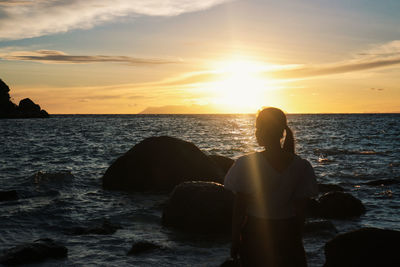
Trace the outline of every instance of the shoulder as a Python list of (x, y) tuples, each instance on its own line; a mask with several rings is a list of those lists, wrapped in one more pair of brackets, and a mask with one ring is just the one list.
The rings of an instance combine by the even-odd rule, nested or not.
[(312, 166), (310, 162), (306, 159), (303, 158), (296, 154), (295, 154), (293, 159), (296, 164), (295, 165), (299, 168), (305, 169), (310, 168), (312, 168)]

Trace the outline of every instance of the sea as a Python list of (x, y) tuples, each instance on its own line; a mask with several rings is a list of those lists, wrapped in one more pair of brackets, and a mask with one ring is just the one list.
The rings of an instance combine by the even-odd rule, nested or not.
[[(168, 198), (168, 193), (128, 193), (102, 190), (101, 177), (113, 161), (146, 137), (168, 135), (192, 142), (207, 154), (218, 154), (235, 159), (247, 153), (260, 150), (254, 135), (255, 115), (240, 115), (54, 115), (47, 119), (0, 119), (0, 190), (16, 190), (19, 196), (18, 200), (0, 202), (0, 251), (41, 238), (51, 238), (64, 244), (68, 249), (68, 257), (64, 259), (49, 260), (34, 266), (218, 266), (229, 257), (230, 239), (224, 234), (203, 235), (184, 233), (161, 226), (162, 206)], [(332, 221), (338, 232), (342, 233), (363, 227), (374, 227), (400, 230), (400, 184), (370, 186), (364, 183), (380, 179), (393, 179), (400, 182), (400, 114), (288, 114), (288, 123), (295, 133), (297, 154), (310, 161), (314, 168), (319, 182), (339, 185), (363, 202), (367, 212), (359, 218)], [(309, 266), (322, 266), (325, 260), (324, 244), (334, 237), (336, 233), (316, 231), (305, 235), (304, 240)], [(66, 235), (66, 229), (78, 225), (89, 226), (104, 220), (119, 224), (122, 228), (113, 234), (103, 235)], [(150, 241), (162, 248), (134, 256), (126, 255), (132, 245), (140, 241)], [(49, 173), (68, 171), (73, 175), (66, 178), (35, 183), (33, 176), (39, 171)]]

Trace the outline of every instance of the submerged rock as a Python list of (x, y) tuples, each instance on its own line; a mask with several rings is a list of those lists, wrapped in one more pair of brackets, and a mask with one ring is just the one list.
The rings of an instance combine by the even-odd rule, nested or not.
[(171, 190), (177, 185), (185, 181), (199, 180), (204, 181), (213, 181), (222, 182), (224, 174), (220, 168), (206, 155), (193, 144), (176, 138), (165, 136), (159, 137), (152, 137), (145, 139), (136, 145), (127, 152), (112, 163), (103, 176), (102, 181), (104, 189), (128, 191), (150, 191)]
[(18, 199), (18, 195), (16, 191), (15, 190), (11, 190), (9, 191), (0, 191), (0, 201), (7, 201), (16, 200)]
[(364, 183), (365, 185), (376, 186), (385, 186), (389, 185), (398, 184), (400, 183), (400, 180), (394, 179), (378, 179), (380, 180), (375, 180)]
[(338, 185), (332, 184), (325, 184), (319, 183), (318, 186), (318, 191), (321, 193), (333, 192), (338, 191), (344, 191), (344, 188)]
[(127, 254), (128, 255), (135, 255), (152, 251), (158, 249), (162, 249), (162, 246), (159, 245), (152, 242), (144, 241), (140, 241), (135, 243), (134, 243), (131, 248)]
[(115, 233), (118, 229), (122, 229), (121, 225), (111, 223), (111, 222), (107, 220), (103, 220), (102, 224), (90, 226), (88, 227), (77, 226), (67, 230), (66, 233), (70, 235), (87, 235), (91, 234), (98, 235), (107, 235)]
[(37, 240), (31, 243), (22, 244), (10, 249), (6, 250), (0, 258), (0, 263), (6, 265), (15, 265), (35, 263), (41, 262), (47, 259), (52, 258), (63, 258), (67, 256), (68, 252), (67, 248), (59, 244), (51, 239), (46, 239)]
[(45, 172), (39, 171), (36, 173), (31, 177), (33, 181), (35, 184), (39, 184), (47, 182), (54, 182), (52, 181), (59, 182), (69, 181), (72, 180), (74, 178), (73, 174), (69, 171), (49, 172)]
[(400, 231), (377, 229), (379, 228), (363, 228), (358, 230), (338, 235), (325, 244), (325, 251), (326, 261), (324, 267), (395, 267), (400, 266)]
[(318, 211), (320, 215), (325, 218), (345, 219), (347, 218), (356, 217), (360, 216), (366, 212), (365, 208), (361, 201), (348, 193), (340, 192), (329, 192), (320, 197), (318, 201), (319, 202)]
[(163, 225), (177, 228), (181, 230), (192, 232), (202, 233), (229, 232), (231, 228), (232, 210), (234, 197), (233, 193), (225, 189), (221, 184), (210, 182), (185, 182), (175, 187), (166, 206), (163, 211), (162, 220)]
[(225, 176), (226, 174), (232, 165), (233, 165), (234, 161), (233, 159), (219, 155), (209, 155), (209, 158), (213, 160), (220, 168), (224, 173)]

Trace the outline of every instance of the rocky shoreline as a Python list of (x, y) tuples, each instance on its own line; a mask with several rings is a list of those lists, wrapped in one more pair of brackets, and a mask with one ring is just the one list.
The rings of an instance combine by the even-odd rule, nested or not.
[[(205, 154), (193, 144), (173, 137), (162, 136), (148, 138), (139, 143), (123, 155), (115, 160), (107, 170), (102, 179), (103, 190), (111, 190), (133, 192), (163, 192), (169, 195), (169, 199), (163, 206), (162, 216), (160, 223), (167, 228), (185, 233), (210, 234), (216, 233), (226, 235), (229, 239), (233, 194), (222, 186), (224, 175), (234, 160), (224, 157), (215, 155), (211, 156)], [(326, 259), (324, 267), (349, 266), (400, 266), (400, 257), (397, 252), (400, 247), (400, 231), (374, 228), (361, 228), (357, 230), (337, 235), (337, 231), (330, 219), (339, 219), (345, 221), (352, 218), (356, 218), (368, 211), (360, 200), (356, 198), (339, 186), (330, 184), (319, 184), (321, 194), (319, 198), (310, 200), (308, 207), (308, 218), (305, 227), (305, 233), (327, 232), (336, 236), (326, 243), (324, 248)], [(90, 234), (111, 235), (120, 229), (119, 225), (112, 222), (105, 221), (91, 225), (78, 225), (64, 230), (65, 235), (83, 235)], [(52, 174), (38, 173), (31, 178), (34, 184), (43, 184), (56, 180), (68, 180), (73, 179), (72, 175), (60, 172)], [(164, 249), (162, 245), (155, 243), (140, 241), (134, 243), (128, 255)], [(0, 195), (1, 201), (17, 201), (19, 191), (2, 191)], [(12, 253), (21, 251), (20, 246), (10, 249), (0, 258), (2, 263), (7, 264), (6, 259), (15, 258)], [(27, 255), (16, 254), (20, 257), (29, 259), (35, 251), (29, 250)], [(32, 258), (43, 261), (48, 258), (40, 256)], [(35, 242), (23, 245), (29, 247), (36, 246)], [(371, 182), (369, 186), (385, 182), (378, 180), (375, 184)], [(391, 183), (399, 183), (395, 178)]]
[(0, 79), (0, 118), (48, 118), (49, 114), (38, 105), (28, 98), (22, 99), (19, 103), (19, 105), (17, 105), (11, 101), (9, 93), (10, 90), (7, 84)]

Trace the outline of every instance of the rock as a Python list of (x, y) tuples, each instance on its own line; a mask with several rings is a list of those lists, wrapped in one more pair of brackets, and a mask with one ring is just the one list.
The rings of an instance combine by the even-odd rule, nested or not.
[(209, 158), (213, 160), (220, 168), (224, 173), (225, 176), (226, 174), (232, 165), (233, 165), (234, 161), (234, 160), (227, 157), (226, 157), (219, 155), (209, 155)]
[(221, 264), (220, 267), (240, 267), (241, 265), (240, 261), (238, 260), (232, 259), (234, 258), (230, 258), (228, 259)]
[(334, 192), (337, 191), (344, 191), (344, 187), (343, 189), (341, 186), (333, 184), (323, 184), (319, 183), (318, 185), (318, 189), (320, 193)]
[(360, 200), (348, 193), (340, 192), (329, 192), (320, 197), (318, 201), (319, 202), (318, 209), (319, 215), (325, 218), (345, 219), (348, 218), (361, 216), (366, 211), (364, 206)]
[(378, 179), (380, 180), (375, 180), (363, 183), (365, 184), (363, 185), (378, 186), (385, 186), (389, 185), (398, 184), (400, 183), (400, 180), (392, 179)]
[(395, 267), (400, 266), (400, 231), (377, 229), (379, 228), (363, 228), (358, 230), (338, 235), (325, 244), (325, 253), (326, 261), (324, 267)]
[(102, 181), (104, 189), (128, 191), (154, 191), (171, 190), (177, 185), (185, 181), (197, 180), (222, 182), (224, 175), (222, 171), (209, 157), (202, 152), (193, 144), (176, 138), (165, 136), (159, 137), (152, 137), (145, 139), (136, 145), (127, 152), (112, 163), (103, 176)]
[(16, 200), (18, 199), (18, 195), (16, 191), (15, 190), (11, 190), (9, 191), (0, 191), (0, 201), (5, 201)]
[(80, 226), (74, 227), (66, 231), (67, 234), (72, 235), (87, 235), (91, 234), (98, 235), (109, 235), (115, 233), (118, 229), (122, 229), (121, 225), (111, 223), (110, 221), (106, 220), (105, 220), (99, 225), (95, 225), (88, 227), (82, 227)]
[(11, 101), (9, 93), (10, 89), (0, 78), (0, 118), (48, 118), (49, 114), (45, 110), (41, 110), (40, 106), (36, 104), (28, 98), (21, 100), (18, 106)]
[(307, 200), (305, 211), (306, 217), (320, 217), (320, 213), (319, 208), (320, 208), (320, 204), (316, 199), (310, 198)]
[(177, 228), (184, 231), (200, 233), (230, 232), (231, 226), (232, 212), (234, 196), (233, 193), (225, 189), (221, 184), (210, 182), (197, 182), (185, 182), (175, 187), (165, 208), (163, 211), (162, 220), (163, 225)]
[(33, 181), (35, 184), (39, 184), (49, 182), (60, 182), (69, 181), (73, 179), (74, 178), (73, 174), (69, 171), (51, 172), (45, 172), (39, 171), (36, 173), (31, 177)]
[(310, 221), (305, 223), (304, 228), (304, 233), (308, 233), (323, 232), (337, 233), (337, 229), (336, 228), (331, 221), (323, 220), (321, 221)]
[(135, 255), (152, 251), (157, 249), (161, 249), (162, 247), (159, 245), (151, 242), (145, 241), (140, 241), (135, 243), (134, 243), (131, 248), (127, 254), (128, 255)]
[(4, 254), (0, 258), (0, 263), (6, 265), (12, 265), (27, 264), (41, 262), (49, 258), (62, 258), (66, 257), (68, 252), (67, 248), (59, 244), (51, 239), (40, 239), (30, 243), (22, 244), (10, 249), (6, 250)]

